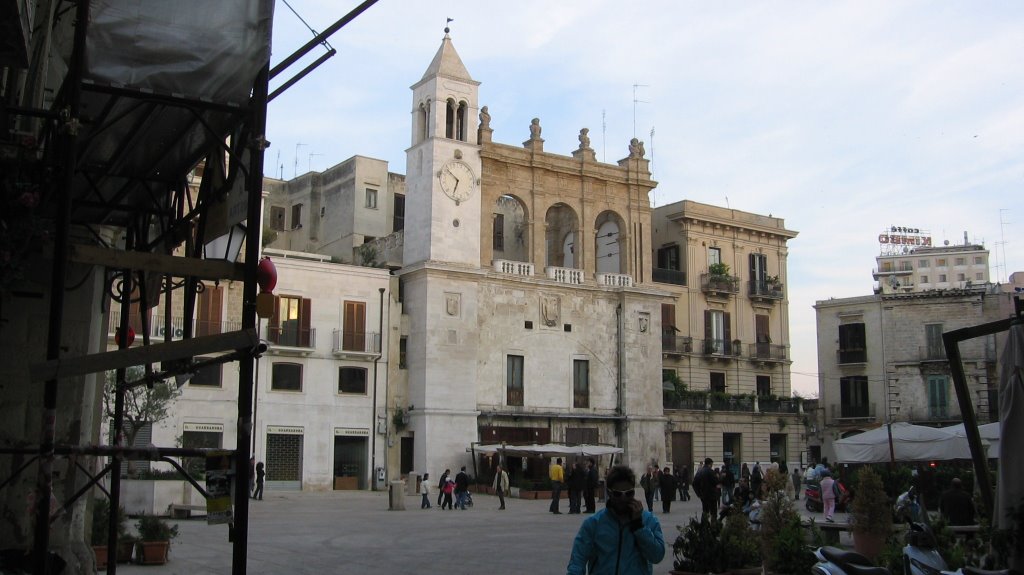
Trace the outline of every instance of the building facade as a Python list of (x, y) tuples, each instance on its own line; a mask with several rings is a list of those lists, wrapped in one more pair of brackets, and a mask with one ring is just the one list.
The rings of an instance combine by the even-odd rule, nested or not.
[[(934, 426), (950, 425), (962, 421), (942, 337), (943, 333), (1005, 318), (1009, 295), (990, 283), (965, 289), (920, 290), (907, 293), (885, 293), (849, 298), (816, 301), (820, 403), (816, 421), (820, 431), (813, 443), (820, 446), (822, 456), (833, 457), (831, 442), (891, 421), (901, 421)], [(964, 341), (959, 346), (970, 395), (979, 423), (998, 420), (996, 399), (998, 347), (996, 334)]]
[(654, 282), (673, 293), (673, 300), (661, 304), (663, 391), (663, 404), (667, 421), (667, 446), (673, 462), (680, 467), (708, 457), (735, 466), (742, 462), (788, 462), (791, 466), (806, 461), (802, 402), (791, 397), (787, 276), (788, 242), (798, 234), (785, 228), (783, 219), (686, 201), (655, 208), (651, 246), (654, 253)]

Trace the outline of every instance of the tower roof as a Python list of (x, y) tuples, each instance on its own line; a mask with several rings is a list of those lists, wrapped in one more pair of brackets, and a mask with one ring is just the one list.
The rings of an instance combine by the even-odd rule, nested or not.
[(452, 43), (450, 36), (446, 33), (438, 50), (423, 76), (421, 81), (433, 76), (443, 76), (455, 79), (468, 81), (472, 82), (473, 80), (456, 51)]

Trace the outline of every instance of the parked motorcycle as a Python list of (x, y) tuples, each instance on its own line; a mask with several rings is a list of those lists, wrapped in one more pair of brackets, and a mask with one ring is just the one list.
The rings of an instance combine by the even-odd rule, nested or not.
[[(822, 512), (824, 508), (821, 495), (820, 486), (815, 483), (806, 487), (805, 492), (805, 506), (808, 511), (815, 512)], [(845, 486), (840, 483), (841, 496), (836, 501), (836, 512), (846, 512), (851, 499), (850, 492)]]
[(1017, 572), (1013, 570), (984, 570), (966, 566), (954, 571), (947, 570), (948, 566), (937, 550), (937, 544), (936, 539), (927, 523), (917, 522), (910, 522), (908, 531), (906, 535), (906, 544), (903, 551), (904, 574), (909, 575), (1011, 575)]
[(812, 568), (812, 575), (891, 575), (889, 570), (883, 567), (874, 566), (870, 559), (858, 553), (829, 546), (824, 546), (815, 550), (814, 554), (818, 561)]

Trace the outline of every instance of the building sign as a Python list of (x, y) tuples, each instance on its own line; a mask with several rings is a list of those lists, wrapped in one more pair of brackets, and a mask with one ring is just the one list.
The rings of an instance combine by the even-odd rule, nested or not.
[(267, 426), (267, 434), (302, 435), (305, 433), (303, 427), (291, 426)]
[(183, 431), (190, 432), (212, 432), (223, 433), (223, 424), (186, 423), (184, 422)]
[(930, 232), (916, 228), (900, 226), (891, 226), (888, 230), (884, 231), (878, 237), (882, 255), (896, 255), (906, 253), (913, 247), (932, 247), (932, 241)]
[(334, 436), (349, 436), (370, 437), (369, 429), (363, 428), (351, 428), (336, 427), (334, 430)]

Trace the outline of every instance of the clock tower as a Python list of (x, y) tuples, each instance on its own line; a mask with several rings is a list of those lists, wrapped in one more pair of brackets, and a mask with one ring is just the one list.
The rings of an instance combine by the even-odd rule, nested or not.
[(407, 151), (407, 205), (403, 265), (428, 261), (447, 262), (475, 267), (480, 265), (480, 181), (481, 164), (477, 139), (476, 120), (478, 113), (478, 82), (473, 80), (462, 62), (446, 32), (440, 47), (420, 81), (413, 85), (412, 132), (412, 145)]
[(477, 131), (479, 82), (473, 80), (456, 51), (446, 28), (441, 45), (421, 79), (411, 87), (413, 92), (411, 145), (407, 151), (406, 182), (406, 215), (401, 276), (404, 314), (408, 319), (407, 354), (409, 428), (413, 436), (413, 469), (439, 477), (443, 470), (473, 464), (466, 448), (479, 437), (477, 399), (479, 325), (477, 314), (481, 260), (481, 162)]

